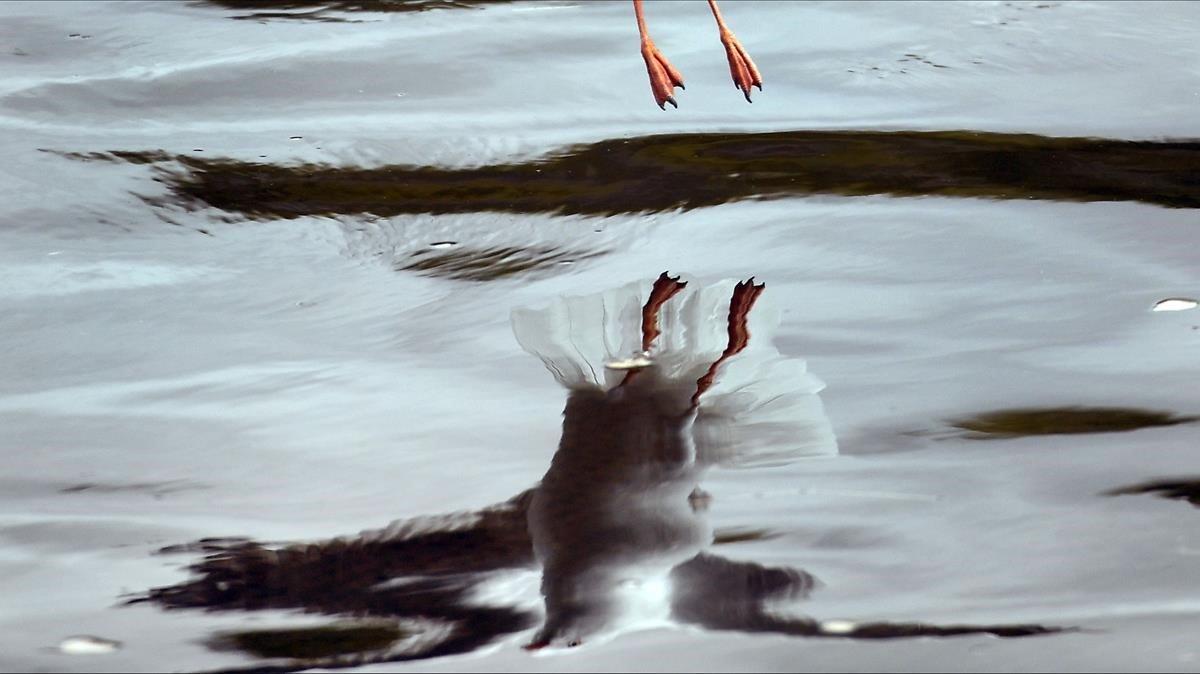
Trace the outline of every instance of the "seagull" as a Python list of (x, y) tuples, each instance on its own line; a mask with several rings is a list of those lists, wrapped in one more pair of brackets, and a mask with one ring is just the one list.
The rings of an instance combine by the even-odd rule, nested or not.
[[(240, 610), (297, 609), (312, 613), (393, 620), (419, 636), (363, 652), (254, 665), (253, 671), (288, 671), (414, 660), (470, 652), (523, 633), (526, 651), (569, 649), (602, 642), (647, 626), (686, 625), (708, 630), (850, 639), (977, 634), (1024, 636), (1061, 631), (1041, 625), (934, 625), (917, 622), (819, 621), (787, 610), (817, 587), (817, 581), (804, 570), (725, 558), (711, 551), (721, 541), (706, 517), (713, 498), (699, 486), (707, 470), (723, 466), (777, 465), (779, 461), (836, 455), (836, 440), (818, 395), (823, 386), (800, 359), (780, 354), (770, 342), (778, 311), (759, 311), (765, 283), (727, 280), (701, 287), (664, 272), (652, 283), (638, 282), (592, 295), (560, 297), (544, 308), (514, 310), (511, 323), (519, 345), (540, 360), (567, 393), (560, 442), (541, 481), (505, 502), (475, 511), (406, 519), (356, 535), (318, 542), (274, 545), (241, 539), (211, 539), (163, 549), (163, 553), (202, 552), (207, 556), (189, 567), (196, 577), (172, 586), (155, 588), (127, 603), (151, 602), (169, 609)], [(529, 570), (540, 575), (540, 611), (483, 589)]]
[[(671, 64), (656, 46), (650, 36), (645, 22), (643, 0), (632, 0), (641, 40), (641, 52), (646, 65), (655, 102), (663, 110), (667, 102), (678, 109), (674, 94), (674, 88), (685, 89), (682, 75)], [(725, 49), (734, 86), (741, 90), (747, 102), (751, 102), (751, 88), (756, 87), (762, 91), (762, 77), (755, 64), (737, 38), (724, 21), (716, 0), (707, 0), (716, 22), (721, 42)]]

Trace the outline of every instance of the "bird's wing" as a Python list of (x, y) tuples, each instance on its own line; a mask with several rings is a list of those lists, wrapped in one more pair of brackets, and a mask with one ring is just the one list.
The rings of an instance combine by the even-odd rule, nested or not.
[(767, 609), (767, 603), (805, 597), (814, 587), (817, 581), (806, 572), (784, 567), (768, 567), (752, 562), (740, 562), (703, 553), (677, 566), (671, 572), (672, 588), (671, 609), (675, 620), (713, 630), (785, 634), (797, 636), (857, 639), (884, 639), (926, 636), (952, 636), (972, 634), (988, 634), (1000, 637), (1018, 637), (1058, 633), (1074, 629), (1034, 624), (972, 625), (937, 625), (919, 622), (861, 622), (837, 621), (823, 622), (804, 616), (790, 616)]
[(396, 591), (379, 591), (376, 586), (399, 577), (484, 577), (488, 572), (533, 565), (534, 558), (525, 518), (532, 492), (532, 488), (504, 503), (477, 512), (402, 520), (385, 528), (321, 542), (295, 544), (279, 548), (241, 539), (229, 539), (229, 543), (200, 542), (209, 553), (203, 560), (189, 567), (198, 577), (173, 586), (155, 588), (130, 603), (147, 601), (171, 608), (185, 607), (234, 610), (254, 610), (270, 608), (296, 608), (319, 613), (368, 613), (395, 614), (373, 595), (396, 596)]

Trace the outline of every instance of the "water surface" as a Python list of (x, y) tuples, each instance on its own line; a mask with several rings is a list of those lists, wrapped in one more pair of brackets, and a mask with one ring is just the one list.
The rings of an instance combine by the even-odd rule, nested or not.
[[(251, 611), (170, 610), (125, 600), (189, 581), (187, 566), (225, 545), (327, 540), (413, 517), (482, 509), (520, 494), (546, 472), (560, 435), (564, 393), (512, 338), (509, 311), (677, 271), (708, 280), (757, 277), (783, 312), (776, 344), (828, 384), (821, 396), (840, 449), (838, 457), (711, 472), (703, 483), (722, 558), (811, 574), (823, 584), (782, 610), (826, 622), (1080, 626), (1080, 631), (1012, 639), (981, 635), (872, 641), (654, 627), (550, 655), (523, 651), (541, 609), (536, 572), (518, 572), (482, 586), (470, 601), (534, 620), (469, 652), (406, 665), (428, 671), (495, 670), (1195, 670), (1200, 613), (1197, 514), (1188, 504), (1196, 471), (1200, 319), (1196, 311), (1152, 312), (1157, 301), (1200, 295), (1196, 202), (1200, 11), (1186, 3), (730, 3), (724, 14), (764, 73), (765, 89), (749, 106), (733, 88), (704, 3), (650, 3), (647, 14), (656, 43), (688, 79), (677, 110), (659, 111), (649, 92), (627, 3), (430, 2), (410, 12), (368, 2), (290, 3), (268, 11), (238, 3), (68, 3), (0, 4), (0, 428), (0, 501), (0, 667), (78, 671), (239, 668), (271, 663), (279, 638), (233, 636), (266, 629), (312, 636), (323, 653), (378, 644), (393, 632), (335, 633), (346, 618), (267, 607)], [(1007, 432), (981, 443), (955, 422), (1012, 418), (1012, 410), (1034, 413), (1043, 432)], [(55, 647), (73, 634), (119, 641), (115, 652), (65, 656)], [(1061, 410), (1109, 410), (1083, 425)]]

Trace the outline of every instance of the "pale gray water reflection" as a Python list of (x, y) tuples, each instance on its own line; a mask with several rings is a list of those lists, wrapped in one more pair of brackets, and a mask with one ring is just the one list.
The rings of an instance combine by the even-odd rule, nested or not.
[[(795, 602), (808, 596), (818, 582), (805, 571), (723, 558), (708, 551), (711, 545), (764, 540), (762, 533), (714, 533), (706, 515), (712, 499), (698, 484), (709, 468), (837, 455), (836, 441), (817, 394), (823, 386), (799, 359), (784, 357), (770, 344), (777, 317), (769, 308), (756, 309), (765, 284), (724, 282), (702, 288), (663, 273), (653, 284), (632, 284), (597, 295), (562, 298), (545, 309), (515, 311), (512, 324), (522, 347), (540, 359), (568, 393), (561, 438), (548, 471), (537, 485), (500, 505), (472, 513), (403, 520), (356, 537), (279, 548), (238, 539), (209, 539), (163, 551), (210, 553), (190, 568), (199, 578), (133, 599), (169, 607), (243, 611), (288, 608), (344, 616), (400, 619), (399, 627), (357, 625), (234, 633), (214, 641), (269, 660), (254, 670), (281, 671), (422, 659), (473, 651), (504, 635), (528, 630), (536, 613), (513, 606), (475, 606), (471, 594), (503, 573), (530, 567), (540, 574), (543, 616), (525, 649), (574, 648), (633, 630), (680, 623), (711, 630), (826, 638), (877, 639), (984, 634), (1007, 637), (1053, 634), (1063, 629), (1033, 624), (983, 625), (869, 621), (821, 621), (795, 613)], [(636, 365), (627, 366), (629, 353), (642, 354)]]
[[(723, 3), (723, 12), (767, 82), (749, 106), (732, 87), (705, 2), (661, 2), (646, 7), (654, 41), (688, 79), (677, 110), (660, 111), (648, 94), (631, 3), (511, 2), (393, 12), (366, 1), (245, 8), (184, 2), (0, 3), (0, 562), (0, 670), (208, 670), (280, 665), (281, 648), (348, 665), (365, 652), (437, 655), (359, 671), (806, 670), (1194, 670), (1200, 658), (1195, 482), (1200, 338), (1196, 166), (1200, 10), (1194, 3)], [(514, 341), (509, 312), (595, 293), (667, 269), (768, 283), (748, 327), (780, 310), (773, 342), (784, 363), (803, 360), (826, 384), (819, 397), (838, 454), (790, 461), (786, 432), (767, 424), (737, 439), (748, 461), (705, 471), (699, 492), (674, 482), (670, 526), (628, 563), (588, 552), (564, 577), (600, 575), (588, 605), (623, 609), (575, 648), (524, 649), (546, 625), (546, 598), (529, 528), (530, 486), (561, 459), (563, 392)], [(1082, 630), (1007, 640), (984, 634), (874, 641), (865, 626), (901, 626), (1081, 626)], [(160, 603), (122, 604), (152, 588), (175, 588), (179, 603), (231, 610), (163, 610)], [(709, 588), (700, 601), (670, 600), (672, 586)], [(337, 537), (396, 519), (393, 535)], [(726, 307), (714, 303), (719, 348), (727, 346)], [(609, 365), (636, 368), (643, 356), (620, 349)], [(987, 443), (949, 422), (984, 423)], [(641, 583), (607, 582), (610, 562)], [(547, 547), (574, 534), (543, 529)], [(507, 547), (480, 531), (514, 533)], [(570, 630), (545, 629), (555, 644)]]

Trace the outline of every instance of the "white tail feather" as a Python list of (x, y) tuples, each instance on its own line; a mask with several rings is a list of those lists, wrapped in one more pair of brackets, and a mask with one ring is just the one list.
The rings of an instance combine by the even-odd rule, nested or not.
[[(780, 316), (765, 293), (750, 312), (747, 327), (751, 337), (745, 349), (723, 362), (711, 387), (700, 396), (694, 434), (699, 459), (704, 462), (743, 465), (838, 453), (836, 441), (818, 393), (825, 385), (808, 371), (804, 360), (779, 354), (772, 341)], [(542, 309), (517, 309), (511, 316), (516, 339), (526, 351), (540, 358), (561, 385), (572, 390), (595, 388), (607, 391), (620, 384), (627, 372), (605, 366), (640, 355), (642, 308), (652, 288), (649, 282), (637, 282), (592, 295), (561, 297)], [(662, 306), (658, 314), (661, 333), (648, 354), (661, 376), (674, 384), (692, 385), (728, 347), (728, 316), (735, 280), (723, 280), (700, 288), (691, 283)]]

